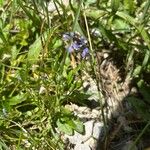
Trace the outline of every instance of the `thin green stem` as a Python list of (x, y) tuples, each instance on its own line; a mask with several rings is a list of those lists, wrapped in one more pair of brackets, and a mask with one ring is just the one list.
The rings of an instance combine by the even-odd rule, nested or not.
[(102, 88), (102, 86), (101, 86), (99, 78), (96, 72), (97, 72), (96, 69), (96, 61), (94, 57), (94, 51), (92, 45), (91, 39), (89, 31), (89, 29), (86, 16), (85, 13), (83, 13), (86, 27), (88, 39), (90, 48), (91, 55), (92, 61), (92, 65), (95, 77), (97, 78), (95, 79), (96, 81), (98, 92), (99, 96), (98, 94), (99, 98), (99, 102), (101, 109), (102, 116), (104, 124), (105, 135), (107, 132), (107, 131), (106, 127), (107, 123), (104, 112), (102, 100), (104, 99), (104, 97), (101, 90)]
[(81, 8), (82, 5), (84, 0), (80, 0), (79, 6), (77, 10), (77, 11), (73, 25), (73, 31), (74, 33), (78, 20), (80, 14)]

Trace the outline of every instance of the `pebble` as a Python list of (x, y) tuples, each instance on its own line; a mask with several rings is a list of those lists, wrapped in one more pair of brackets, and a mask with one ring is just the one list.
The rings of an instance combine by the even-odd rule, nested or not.
[(103, 55), (104, 59), (108, 58), (109, 56), (109, 54), (105, 52)]
[(78, 111), (83, 113), (84, 114), (89, 114), (90, 110), (89, 108), (84, 106), (85, 107), (80, 107), (79, 106)]
[[(55, 4), (53, 2), (49, 2), (48, 7), (48, 11), (51, 12), (55, 11), (56, 9)], [(67, 6), (69, 4), (69, 0), (63, 0), (63, 5)], [(60, 4), (61, 2), (61, 0), (57, 0), (59, 1)], [(57, 2), (57, 7), (59, 7), (58, 4)]]
[(91, 149), (88, 145), (84, 144), (76, 144), (76, 147), (75, 145), (74, 150), (91, 150)]
[(91, 114), (92, 118), (98, 118), (100, 114), (100, 111), (95, 109), (93, 109)]
[(84, 144), (89, 145), (92, 150), (95, 150), (97, 145), (97, 140), (92, 137), (91, 138), (84, 143)]
[(94, 124), (93, 131), (93, 137), (98, 140), (99, 138), (99, 136), (101, 133), (103, 125), (103, 123), (97, 122)]

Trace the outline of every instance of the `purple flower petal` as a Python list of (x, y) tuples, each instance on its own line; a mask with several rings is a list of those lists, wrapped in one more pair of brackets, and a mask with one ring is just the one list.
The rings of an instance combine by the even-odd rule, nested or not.
[(67, 49), (69, 53), (71, 53), (75, 50), (74, 49), (72, 45), (67, 48)]
[(87, 52), (88, 54), (89, 49), (87, 47), (87, 41), (85, 37), (81, 36), (80, 35), (80, 34), (73, 32), (65, 32), (67, 33), (63, 34), (63, 39), (65, 42), (66, 46), (66, 50), (70, 53), (71, 53), (76, 50), (77, 51), (81, 52), (81, 51), (82, 49), (82, 53), (81, 54), (83, 59), (84, 57), (85, 59)]
[(79, 46), (77, 42), (73, 42), (72, 45), (72, 46), (75, 50), (79, 50), (80, 48), (80, 44)]
[(88, 48), (84, 48), (84, 49), (81, 55), (83, 59), (84, 58), (85, 58), (89, 51), (89, 49)]

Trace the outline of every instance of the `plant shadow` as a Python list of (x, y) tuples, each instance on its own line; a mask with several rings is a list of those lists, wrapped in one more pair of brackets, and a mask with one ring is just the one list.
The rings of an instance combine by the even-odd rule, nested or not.
[[(150, 147), (150, 142), (149, 137), (150, 131), (150, 127), (147, 127), (145, 131), (144, 130), (145, 126), (149, 123), (150, 113), (149, 109), (150, 103), (150, 96), (149, 92), (150, 90), (150, 86), (146, 83), (140, 78), (141, 79), (133, 79), (128, 82), (128, 89), (123, 90), (127, 90), (124, 96), (119, 97), (119, 103), (117, 100), (117, 106), (115, 105), (113, 109), (109, 106), (108, 98), (109, 98), (113, 95), (108, 96), (108, 92), (107, 95), (105, 99), (106, 103), (106, 108), (104, 108), (106, 115), (108, 112), (107, 120), (107, 125), (104, 131), (104, 127), (102, 132), (99, 135), (99, 139), (96, 148), (96, 150), (128, 150), (133, 149), (142, 150)], [(113, 97), (112, 100), (114, 102), (116, 97)], [(110, 114), (109, 111), (110, 111), (112, 112)]]

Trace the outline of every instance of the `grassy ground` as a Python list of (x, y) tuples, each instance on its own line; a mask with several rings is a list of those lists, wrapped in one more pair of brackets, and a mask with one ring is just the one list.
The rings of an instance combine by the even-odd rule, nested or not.
[[(0, 149), (58, 149), (65, 149), (61, 138), (61, 134), (56, 133), (56, 126), (61, 131), (72, 135), (74, 130), (82, 133), (84, 129), (82, 122), (64, 107), (65, 104), (70, 103), (84, 104), (84, 101), (88, 96), (82, 89), (83, 82), (82, 77), (87, 73), (96, 81), (99, 92), (99, 103), (103, 116), (104, 125), (107, 121), (103, 112), (103, 108), (101, 100), (106, 95), (101, 91), (105, 90), (101, 84), (103, 79), (101, 75), (97, 70), (97, 66), (101, 64), (102, 60), (98, 63), (96, 58), (97, 54), (103, 54), (107, 52), (115, 65), (119, 70), (122, 82), (126, 79), (130, 79), (138, 89), (138, 95), (129, 96), (127, 99), (140, 116), (140, 120), (145, 123), (134, 137), (135, 145), (148, 129), (150, 122), (150, 113), (148, 107), (150, 104), (150, 86), (150, 35), (150, 8), (150, 0), (135, 1), (131, 0), (88, 0), (84, 1), (82, 0), (75, 2), (71, 1), (68, 5), (57, 0), (53, 0), (55, 8), (56, 7), (55, 11), (49, 11), (48, 6), (49, 2), (45, 0), (41, 1), (35, 0), (0, 0), (0, 93)], [(86, 58), (82, 56), (84, 52), (87, 52)], [(80, 34), (72, 34), (77, 31)], [(79, 45), (72, 45), (74, 43)]]

